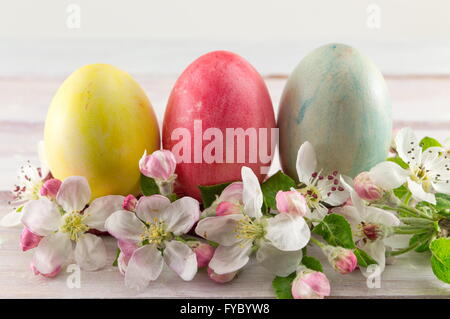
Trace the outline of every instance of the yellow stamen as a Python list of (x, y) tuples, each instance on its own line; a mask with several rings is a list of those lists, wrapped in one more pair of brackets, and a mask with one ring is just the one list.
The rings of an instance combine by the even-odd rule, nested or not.
[(249, 216), (245, 216), (237, 222), (237, 226), (235, 230), (237, 239), (248, 240), (253, 240), (258, 239), (264, 236), (264, 228), (263, 224), (257, 221), (253, 221)]
[(77, 241), (82, 234), (89, 230), (89, 228), (87, 225), (83, 223), (83, 215), (80, 214), (76, 212), (74, 212), (67, 215), (64, 220), (64, 224), (60, 227), (60, 231), (64, 233), (68, 233), (71, 240), (76, 241)]
[(143, 243), (154, 244), (159, 245), (161, 244), (170, 237), (170, 233), (166, 231), (166, 226), (164, 222), (159, 220), (155, 217), (151, 223), (149, 223), (148, 227), (145, 233), (142, 234), (141, 237)]

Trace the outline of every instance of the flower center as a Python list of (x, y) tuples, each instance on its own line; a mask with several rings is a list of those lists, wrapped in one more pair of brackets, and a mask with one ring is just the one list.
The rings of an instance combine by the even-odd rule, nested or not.
[(143, 245), (147, 244), (151, 244), (160, 245), (172, 235), (170, 233), (166, 231), (166, 226), (164, 222), (155, 217), (151, 223), (149, 224), (147, 229), (142, 235), (142, 243)]
[(64, 233), (68, 233), (71, 240), (76, 241), (77, 241), (80, 236), (81, 235), (89, 230), (89, 227), (85, 224), (83, 222), (83, 215), (80, 214), (76, 212), (74, 212), (67, 215), (64, 220), (64, 224), (60, 227), (60, 231)]
[(431, 182), (430, 184), (428, 173), (430, 171), (426, 170), (423, 166), (417, 166), (419, 167), (411, 168), (411, 176), (410, 176), (412, 180), (422, 185), (425, 191), (429, 191), (431, 187)]
[(298, 190), (305, 198), (309, 207), (314, 208), (318, 206), (321, 200), (321, 195), (319, 190), (316, 186), (310, 185)]
[(33, 186), (31, 190), (31, 198), (34, 200), (38, 200), (40, 197), (40, 190), (42, 187), (44, 183), (42, 180), (33, 185)]
[(249, 216), (245, 216), (237, 222), (237, 226), (235, 230), (237, 239), (248, 240), (255, 240), (260, 238), (264, 236), (265, 231), (264, 230), (264, 225), (260, 222), (252, 220)]

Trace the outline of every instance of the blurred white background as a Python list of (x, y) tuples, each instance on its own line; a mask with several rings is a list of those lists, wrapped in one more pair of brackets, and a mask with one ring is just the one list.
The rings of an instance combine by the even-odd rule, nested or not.
[(340, 0), (316, 0), (312, 1), (290, 0), (188, 0), (130, 0), (126, 1), (108, 0), (8, 0), (0, 0), (0, 76), (31, 75), (66, 75), (81, 65), (97, 62), (111, 63), (134, 74), (178, 74), (196, 57), (211, 50), (224, 49), (234, 51), (245, 57), (264, 75), (288, 74), (304, 55), (316, 47), (329, 42), (342, 42), (353, 45), (372, 57), (385, 74), (450, 74), (450, 0)]

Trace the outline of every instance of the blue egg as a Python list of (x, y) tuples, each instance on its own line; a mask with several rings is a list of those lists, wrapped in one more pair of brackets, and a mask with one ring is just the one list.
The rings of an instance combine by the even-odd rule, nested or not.
[(382, 74), (369, 58), (350, 46), (342, 44), (328, 44), (313, 51), (302, 60), (289, 77), (281, 99), (278, 117), (278, 124), (280, 137), (279, 144), (280, 157), (283, 170), (293, 178), (297, 178), (296, 167), (296, 158), (299, 147), (306, 141), (311, 142), (317, 153), (318, 167), (328, 171), (335, 170), (352, 177), (386, 159), (391, 141), (392, 124), (390, 96)]

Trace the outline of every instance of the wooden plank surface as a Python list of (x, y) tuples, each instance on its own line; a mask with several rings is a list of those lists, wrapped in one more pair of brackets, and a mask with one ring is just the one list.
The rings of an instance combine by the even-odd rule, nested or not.
[[(271, 275), (258, 266), (249, 267), (232, 283), (219, 286), (208, 279), (204, 271), (200, 271), (193, 282), (184, 282), (166, 269), (161, 277), (143, 292), (138, 293), (123, 286), (123, 278), (112, 265), (98, 272), (81, 272), (81, 288), (68, 288), (66, 281), (70, 273), (63, 272), (56, 279), (48, 279), (33, 275), (28, 267), (32, 252), (21, 253), (19, 246), (20, 229), (0, 229), (0, 297), (8, 298), (113, 297), (212, 297), (216, 298), (237, 297), (246, 297), (269, 298), (274, 296), (271, 287)], [(36, 143), (42, 139), (46, 110), (55, 91), (61, 83), (62, 78), (0, 78), (0, 151), (0, 190), (10, 189), (15, 181), (15, 176), (19, 161), (28, 159), (36, 162)], [(450, 77), (386, 77), (393, 101), (393, 115), (395, 127), (412, 126), (419, 136), (430, 135), (440, 139), (450, 136)], [(344, 276), (336, 274), (326, 265), (327, 274), (332, 282), (332, 297), (391, 297), (450, 296), (450, 287), (434, 278), (428, 263), (429, 255), (411, 253), (398, 257), (394, 266), (388, 266), (382, 276), (380, 288), (374, 289), (368, 288), (364, 277), (358, 272)], [(136, 78), (148, 95), (156, 111), (159, 120), (162, 120), (167, 97), (176, 78), (169, 76), (141, 76)], [(278, 107), (278, 102), (287, 77), (266, 77), (276, 112)], [(105, 238), (110, 262), (114, 259), (115, 243), (112, 238)], [(0, 217), (7, 212), (5, 200), (7, 193), (3, 191), (0, 195)], [(279, 167), (277, 157), (270, 171), (276, 171)]]

